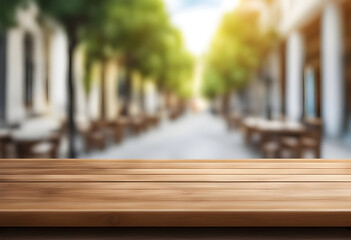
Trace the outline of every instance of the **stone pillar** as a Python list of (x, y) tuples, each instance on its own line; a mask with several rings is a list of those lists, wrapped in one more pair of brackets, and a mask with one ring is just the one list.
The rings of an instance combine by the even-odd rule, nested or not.
[(326, 134), (331, 137), (339, 137), (342, 133), (344, 124), (345, 104), (344, 76), (343, 59), (343, 32), (341, 12), (338, 5), (334, 2), (331, 2), (324, 10), (322, 22), (322, 70), (322, 105), (323, 107), (322, 111), (325, 127)]
[(93, 64), (92, 77), (92, 82), (91, 91), (89, 94), (88, 106), (89, 116), (90, 120), (95, 121), (96, 121), (100, 120), (101, 116), (100, 117), (101, 110), (100, 112), (101, 102), (101, 96), (100, 98), (101, 90), (100, 88), (101, 86), (100, 82), (101, 78), (101, 64), (97, 62)]
[(304, 54), (304, 43), (301, 34), (297, 32), (293, 32), (288, 38), (287, 47), (287, 82), (286, 86), (287, 108), (287, 119), (297, 121), (301, 119), (303, 112), (303, 89), (302, 82), (303, 76)]
[(52, 36), (50, 59), (50, 72), (49, 77), (50, 81), (49, 88), (50, 108), (51, 114), (60, 118), (64, 118), (66, 116), (67, 96), (67, 79), (68, 57), (68, 44), (67, 40), (66, 35), (62, 29), (56, 29)]
[(25, 120), (24, 94), (24, 81), (23, 60), (24, 56), (23, 51), (23, 39), (24, 35), (20, 28), (16, 28), (8, 31), (7, 38), (7, 74), (6, 95), (7, 93), (6, 105), (7, 113), (6, 120), (8, 124), (19, 122)]
[(119, 69), (117, 67), (116, 61), (112, 60), (108, 62), (108, 65), (106, 75), (106, 91), (105, 95), (106, 99), (106, 120), (111, 121), (115, 121), (117, 117), (118, 109), (117, 101), (118, 103), (117, 94), (118, 73)]

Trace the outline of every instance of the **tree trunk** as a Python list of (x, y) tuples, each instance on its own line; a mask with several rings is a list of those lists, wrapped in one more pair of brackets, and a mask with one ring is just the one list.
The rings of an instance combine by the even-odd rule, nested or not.
[(100, 120), (103, 122), (107, 121), (106, 120), (106, 79), (107, 73), (106, 75), (107, 65), (107, 61), (105, 60), (102, 61), (101, 74), (101, 90), (100, 95), (101, 99), (100, 114)]
[(131, 99), (132, 92), (131, 94), (132, 89), (131, 84), (132, 86), (131, 80), (132, 82), (132, 73), (129, 67), (127, 65), (126, 68), (126, 72), (124, 82), (124, 94), (123, 92), (124, 98), (124, 102), (122, 108), (122, 116), (129, 116), (129, 107)]
[(50, 30), (46, 29), (44, 29), (44, 37), (45, 59), (45, 95), (47, 104), (50, 104), (50, 73), (51, 55), (50, 51), (51, 45), (51, 41), (50, 43), (51, 38), (51, 34)]
[(68, 94), (67, 111), (67, 115), (68, 137), (68, 157), (71, 158), (76, 158), (77, 156), (75, 144), (76, 131), (75, 114), (75, 105), (76, 107), (75, 99), (75, 92), (74, 73), (73, 69), (74, 63), (74, 51), (77, 44), (77, 42), (71, 34), (68, 35), (72, 36), (69, 38), (68, 59), (68, 65), (67, 88)]
[(272, 86), (272, 80), (268, 77), (266, 77), (266, 107), (266, 116), (268, 120), (272, 120), (272, 113), (271, 98), (273, 93)]

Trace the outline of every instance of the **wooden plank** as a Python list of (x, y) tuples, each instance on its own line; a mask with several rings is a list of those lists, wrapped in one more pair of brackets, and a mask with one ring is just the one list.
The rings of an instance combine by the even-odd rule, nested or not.
[(215, 201), (274, 201), (311, 200), (333, 200), (336, 198), (341, 201), (348, 201), (351, 197), (351, 193), (346, 189), (320, 189), (305, 191), (297, 191), (293, 189), (220, 189), (193, 189), (190, 191), (186, 189), (139, 190), (99, 189), (71, 189), (61, 189), (53, 190), (48, 189), (39, 191), (31, 189), (11, 190), (3, 191), (4, 196), (1, 199), (3, 203), (7, 201), (12, 205), (12, 201), (39, 202), (43, 199), (47, 201), (65, 202), (69, 202), (73, 199), (82, 199), (84, 203), (90, 202), (89, 198), (94, 202), (99, 202), (103, 203), (123, 201), (128, 200), (132, 201), (136, 199), (143, 201)]
[(91, 198), (84, 201), (81, 198), (81, 201), (73, 199), (69, 200), (65, 198), (55, 200), (49, 199), (45, 201), (41, 200), (25, 199), (18, 203), (13, 203), (19, 199), (3, 200), (0, 211), (19, 210), (31, 210), (35, 211), (52, 210), (62, 211), (69, 210), (92, 211), (101, 210), (121, 210), (125, 211), (136, 210), (148, 210), (152, 211), (175, 210), (204, 210), (208, 211), (219, 210), (223, 211), (228, 210), (250, 210), (254, 211), (269, 210), (313, 210), (317, 211), (346, 210), (350, 211), (351, 204), (348, 197), (344, 197), (337, 200), (329, 198), (308, 198), (304, 199), (300, 198), (293, 198), (289, 200), (282, 198), (276, 200), (259, 197), (257, 200), (247, 199), (241, 197), (236, 200), (199, 200), (199, 198), (187, 198), (183, 200), (172, 200), (167, 197), (163, 199), (158, 198), (138, 199), (134, 198), (121, 198), (97, 199)]
[(0, 164), (23, 163), (30, 163), (28, 164), (37, 163), (55, 164), (66, 163), (83, 163), (85, 164), (92, 163), (146, 163), (144, 162), (151, 163), (307, 163), (351, 163), (351, 159), (173, 159), (113, 159), (0, 159)]
[[(349, 211), (351, 215), (351, 201), (347, 200), (312, 199), (294, 200), (269, 200), (265, 201), (259, 200), (240, 200), (224, 201), (220, 200), (214, 201), (200, 201), (196, 202), (192, 201), (172, 201), (168, 200), (162, 201), (152, 200), (148, 201), (141, 199), (134, 198), (132, 199), (126, 199), (115, 201), (100, 201), (92, 199), (73, 199), (64, 202), (58, 201), (43, 200), (39, 201), (24, 201), (16, 203), (12, 200), (4, 200), (0, 210), (0, 212), (13, 211), (29, 211), (38, 212), (50, 210), (61, 211), (75, 211), (88, 212), (106, 210), (115, 211), (135, 211), (139, 210), (156, 211), (165, 211), (169, 210), (174, 211), (194, 211), (198, 210), (211, 212), (220, 211), (255, 211), (259, 212), (264, 211), (342, 211)], [(2, 217), (0, 213), (0, 219)]]
[(238, 169), (233, 168), (229, 169), (224, 168), (220, 169), (180, 169), (125, 169), (111, 168), (91, 169), (87, 168), (83, 169), (68, 169), (59, 167), (61, 168), (18, 168), (0, 169), (0, 175), (95, 175), (165, 175), (231, 175), (280, 175), (284, 174), (301, 175), (337, 175), (335, 174), (347, 175), (351, 174), (351, 168), (338, 168), (334, 169), (322, 168), (305, 168), (307, 169), (299, 168), (295, 169), (291, 168), (273, 169), (263, 169), (265, 168), (257, 169), (252, 168), (246, 169), (242, 168)]
[(202, 163), (200, 162), (178, 163), (166, 162), (162, 163), (145, 161), (136, 163), (105, 161), (100, 162), (96, 161), (78, 162), (73, 161), (73, 162), (32, 162), (27, 161), (23, 162), (14, 161), (12, 162), (0, 164), (0, 168), (5, 169), (14, 169), (18, 168), (22, 169), (26, 168), (45, 169), (58, 169), (62, 168), (69, 169), (222, 169), (220, 168), (229, 169), (233, 168), (236, 169), (264, 169), (301, 168), (339, 168), (343, 169), (347, 168), (351, 168), (351, 161), (339, 162), (322, 162), (318, 163), (306, 162), (278, 162), (268, 163), (254, 162), (250, 163), (232, 162), (221, 163), (207, 162)]
[(351, 160), (287, 160), (282, 159), (272, 160), (144, 160), (20, 160), (13, 159), (9, 160), (0, 160), (0, 226), (351, 226)]
[(258, 181), (263, 182), (316, 182), (351, 182), (351, 175), (0, 175), (0, 181), (7, 182), (24, 182), (28, 181), (33, 182), (64, 182), (68, 181), (73, 182), (254, 182)]
[(342, 189), (346, 190), (351, 189), (351, 182), (270, 182), (120, 182), (117, 184), (113, 182), (0, 182), (0, 186), (1, 192), (10, 191), (36, 191), (45, 192), (49, 194), (53, 192), (67, 189), (72, 191), (77, 190), (96, 190), (94, 189), (103, 190), (156, 190), (179, 189), (191, 192), (198, 189), (213, 190), (233, 190), (237, 189), (254, 190), (275, 190), (279, 191), (284, 189), (298, 191), (311, 191), (320, 189), (324, 191)]
[(89, 212), (71, 211), (44, 211), (40, 212), (24, 211), (18, 211), (0, 212), (0, 226), (27, 226), (36, 227), (40, 226), (51, 227), (55, 226), (66, 227), (129, 227), (164, 227), (168, 226), (185, 227), (281, 227), (279, 226), (294, 227), (302, 226), (311, 227), (348, 227), (350, 222), (349, 217), (351, 213), (340, 211), (341, 212), (327, 211), (323, 212), (293, 211), (267, 211), (263, 212), (241, 211), (205, 212), (201, 211), (132, 211), (134, 212), (104, 210), (106, 211), (93, 211)]

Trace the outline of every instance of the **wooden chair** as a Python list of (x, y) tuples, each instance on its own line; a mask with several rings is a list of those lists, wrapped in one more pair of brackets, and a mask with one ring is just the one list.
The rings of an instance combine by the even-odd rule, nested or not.
[(145, 117), (145, 118), (147, 122), (147, 127), (149, 128), (153, 128), (157, 126), (159, 121), (158, 116), (156, 115), (148, 115), (146, 116)]
[(304, 122), (306, 126), (307, 130), (306, 135), (301, 138), (301, 144), (302, 150), (304, 153), (310, 151), (314, 153), (315, 158), (321, 158), (321, 149), (323, 130), (323, 124), (321, 119), (306, 119)]
[(1, 135), (0, 136), (0, 158), (7, 158), (11, 156), (10, 151), (11, 153), (10, 147), (11, 149), (11, 138), (10, 134), (3, 134)]
[(26, 139), (19, 139), (13, 140), (13, 144), (15, 147), (16, 157), (21, 158), (57, 158), (58, 156), (58, 152), (62, 135), (60, 133), (54, 132), (52, 135), (45, 139), (32, 139), (34, 140)]
[(87, 130), (81, 132), (84, 138), (86, 151), (89, 152), (96, 149), (100, 150), (104, 150), (106, 146), (106, 138), (104, 130), (105, 130), (105, 126), (104, 123), (100, 122), (92, 122), (90, 126)]
[(50, 158), (58, 158), (59, 154), (59, 150), (61, 142), (62, 137), (67, 133), (67, 125), (66, 121), (64, 121), (61, 123), (61, 127), (52, 133), (52, 134), (47, 142), (50, 144), (51, 144), (51, 148), (49, 152)]
[(6, 125), (6, 128), (4, 128), (1, 130), (0, 137), (0, 158), (11, 158), (15, 156), (15, 147), (12, 140), (12, 131), (17, 130), (19, 129), (20, 125), (19, 123), (16, 123), (12, 124)]
[(146, 131), (149, 130), (150, 126), (151, 128), (150, 122), (147, 116), (145, 115), (143, 115), (140, 117), (141, 121), (141, 129), (142, 131)]
[(139, 135), (144, 129), (144, 123), (142, 117), (132, 117), (130, 120), (130, 124), (129, 124), (131, 132), (135, 135)]
[(282, 157), (280, 155), (281, 148), (280, 143), (280, 138), (279, 134), (270, 134), (266, 132), (262, 131), (261, 130), (260, 136), (261, 134), (261, 149), (263, 156), (263, 158), (278, 158)]
[(306, 130), (304, 134), (300, 137), (294, 136), (286, 136), (282, 138), (282, 147), (283, 151), (288, 151), (291, 155), (290, 157), (302, 158), (306, 152), (312, 151), (317, 159), (321, 157), (321, 152), (322, 130), (323, 126), (322, 125), (322, 121), (319, 119), (307, 119), (303, 121), (305, 126), (306, 126)]
[(266, 143), (265, 143), (262, 149), (263, 157), (264, 158), (279, 158), (281, 157), (280, 152), (280, 146), (278, 142), (276, 141), (271, 141)]
[(240, 127), (243, 133), (246, 145), (248, 146), (252, 145), (253, 141), (253, 137), (257, 131), (256, 125), (255, 121), (252, 121), (247, 119), (243, 121)]
[(123, 141), (124, 137), (124, 132), (127, 126), (128, 126), (128, 122), (126, 118), (118, 118), (116, 121), (110, 122), (108, 126), (109, 126), (109, 130), (112, 131), (113, 138), (115, 142), (116, 143), (120, 143)]
[(63, 134), (63, 132), (55, 132), (57, 133), (53, 133), (53, 134), (49, 140), (48, 142), (51, 144), (50, 154), (51, 158), (58, 158), (59, 154), (59, 149), (61, 141)]
[(124, 137), (125, 124), (120, 122), (116, 122), (114, 129), (114, 138), (116, 143), (121, 143), (123, 141)]
[(58, 151), (56, 145), (53, 144), (49, 142), (41, 142), (43, 143), (39, 143), (34, 146), (33, 147), (31, 155), (32, 158), (51, 158), (51, 159), (59, 157), (58, 156)]
[(42, 142), (39, 140), (15, 140), (14, 143), (16, 155), (17, 158), (34, 158), (36, 154), (33, 151), (36, 145), (40, 144)]
[(288, 158), (302, 158), (302, 154), (301, 137), (292, 135), (283, 135), (281, 138), (281, 147), (281, 157)]
[(170, 110), (169, 116), (170, 120), (174, 121), (181, 117), (182, 114), (184, 113), (182, 109), (178, 107), (174, 107), (174, 108)]

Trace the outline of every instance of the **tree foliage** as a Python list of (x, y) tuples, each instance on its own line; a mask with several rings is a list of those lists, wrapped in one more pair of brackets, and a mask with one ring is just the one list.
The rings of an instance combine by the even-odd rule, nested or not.
[(67, 32), (69, 38), (75, 38), (79, 41), (82, 34), (81, 33), (86, 27), (91, 25), (97, 18), (97, 16), (101, 13), (101, 9), (104, 4), (104, 0), (100, 1), (92, 0), (71, 0), (67, 1), (45, 0), (35, 0), (39, 7), (43, 16), (48, 16), (52, 18), (58, 22)]
[(0, 31), (3, 31), (12, 26), (16, 24), (16, 11), (20, 5), (24, 3), (24, 1), (22, 0), (3, 0), (1, 1), (0, 2)]
[(144, 62), (144, 67), (148, 70), (144, 73), (150, 73), (159, 89), (163, 91), (172, 92), (183, 98), (190, 97), (192, 93), (192, 79), (195, 60), (193, 56), (185, 49), (181, 33), (171, 25), (166, 28), (160, 30), (156, 37), (157, 38), (152, 45), (152, 53), (150, 61)]
[(145, 78), (149, 78), (154, 79), (157, 86), (162, 90), (166, 89), (184, 95), (184, 87), (189, 79), (193, 65), (193, 58), (189, 53), (185, 51), (181, 34), (170, 22), (169, 17), (162, 0), (111, 0), (105, 15), (106, 22), (104, 23), (107, 42), (109, 42), (115, 53), (122, 58), (124, 64), (128, 71), (137, 71)]
[(226, 94), (235, 89), (239, 89), (245, 86), (249, 80), (253, 70), (258, 67), (263, 57), (271, 47), (275, 34), (270, 31), (264, 32), (260, 30), (258, 19), (234, 10), (223, 17), (222, 22), (213, 41), (206, 60), (206, 69), (204, 77), (203, 92), (207, 97), (212, 98), (218, 95)]

